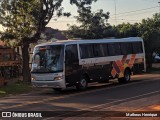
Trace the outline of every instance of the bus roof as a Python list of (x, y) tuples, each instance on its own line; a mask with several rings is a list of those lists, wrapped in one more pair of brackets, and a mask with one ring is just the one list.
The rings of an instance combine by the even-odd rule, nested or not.
[(88, 39), (74, 40), (61, 40), (53, 42), (48, 42), (37, 45), (35, 46), (39, 46), (54, 45), (61, 45), (76, 44), (91, 43), (103, 43), (118, 42), (128, 42), (141, 41), (142, 43), (143, 39), (140, 37), (131, 37), (127, 38), (123, 38), (109, 39), (94, 39), (90, 40)]

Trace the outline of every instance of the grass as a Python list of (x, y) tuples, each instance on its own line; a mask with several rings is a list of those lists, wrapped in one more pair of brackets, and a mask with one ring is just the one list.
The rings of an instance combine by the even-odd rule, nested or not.
[(16, 82), (18, 83), (10, 84), (9, 84), (5, 86), (0, 87), (0, 97), (4, 97), (4, 96), (12, 94), (13, 95), (18, 94), (27, 93), (33, 90), (32, 89), (32, 88), (30, 84), (21, 82)]

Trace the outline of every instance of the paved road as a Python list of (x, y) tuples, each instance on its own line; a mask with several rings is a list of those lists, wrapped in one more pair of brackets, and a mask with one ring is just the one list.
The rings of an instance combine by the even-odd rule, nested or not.
[[(42, 89), (40, 89), (31, 93), (5, 97), (0, 99), (0, 111), (62, 111), (61, 115), (62, 114), (70, 113), (72, 111), (132, 111), (136, 110), (141, 111), (139, 110), (152, 111), (160, 111), (160, 74), (146, 74), (142, 75), (139, 75), (133, 76), (132, 80), (130, 83), (126, 84), (120, 84), (115, 80), (111, 81), (110, 83), (104, 84), (91, 84), (89, 88), (85, 91), (78, 91), (73, 88), (60, 92), (55, 92), (49, 89), (40, 90)], [(49, 118), (47, 119), (52, 119), (56, 117), (51, 117), (53, 118)], [(93, 117), (97, 120), (98, 118)], [(92, 113), (92, 115), (94, 114), (96, 113)], [(69, 118), (64, 118), (67, 119)], [(81, 119), (83, 118), (78, 118)]]

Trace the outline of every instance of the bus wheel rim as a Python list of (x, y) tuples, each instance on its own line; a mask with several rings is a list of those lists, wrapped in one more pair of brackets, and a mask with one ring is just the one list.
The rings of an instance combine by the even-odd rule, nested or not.
[(87, 82), (85, 81), (87, 80), (83, 79), (81, 81), (81, 85), (82, 87), (86, 87)]
[(125, 80), (128, 81), (130, 80), (130, 76), (129, 73), (126, 73), (125, 76)]

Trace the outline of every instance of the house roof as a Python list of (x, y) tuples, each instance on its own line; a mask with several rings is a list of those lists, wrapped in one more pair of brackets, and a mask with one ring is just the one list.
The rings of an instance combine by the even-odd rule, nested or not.
[(54, 29), (50, 27), (46, 27), (43, 33), (47, 36), (46, 40), (49, 40), (53, 38), (60, 40), (67, 40), (66, 36), (62, 34), (62, 32), (58, 30)]
[(5, 42), (4, 42), (0, 40), (0, 48), (5, 48)]
[(56, 32), (54, 36), (56, 39), (61, 40), (67, 40), (66, 36), (64, 35), (60, 32)]

